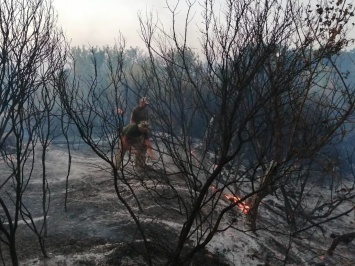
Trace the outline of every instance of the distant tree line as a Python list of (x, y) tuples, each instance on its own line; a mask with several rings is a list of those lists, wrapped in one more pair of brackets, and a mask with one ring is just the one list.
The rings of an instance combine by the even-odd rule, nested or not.
[[(92, 63), (94, 59), (97, 66), (97, 74), (102, 86), (107, 86), (110, 82), (110, 77), (106, 74), (107, 60), (116, 54), (114, 53), (115, 47), (98, 47), (76, 46), (71, 48), (72, 61), (75, 62), (76, 75), (86, 78), (93, 74)], [(129, 76), (129, 71), (134, 69), (134, 75), (143, 75), (143, 70), (139, 68), (141, 63), (149, 59), (147, 54), (140, 47), (130, 47), (124, 49), (123, 54), (125, 70), (125, 74)], [(339, 59), (335, 61), (336, 66), (342, 73), (348, 84), (352, 84), (355, 80), (354, 67), (355, 53), (355, 49), (347, 51), (345, 50), (339, 52)], [(148, 91), (143, 86), (137, 87), (127, 83), (122, 85), (126, 92), (127, 98), (129, 99), (127, 105), (127, 116), (129, 116), (129, 111), (133, 109), (137, 104), (140, 96), (148, 95)], [(203, 124), (203, 118), (197, 118), (191, 125), (191, 131), (190, 135), (197, 138), (201, 138), (204, 136), (206, 128)], [(187, 56), (192, 69), (194, 67), (208, 68), (207, 63), (200, 62), (199, 55), (191, 50), (190, 49)], [(329, 74), (325, 73), (317, 78), (316, 83), (313, 84), (315, 88), (323, 83), (327, 83), (329, 79)], [(208, 102), (209, 109), (213, 110), (216, 106), (215, 98), (213, 100), (212, 95), (208, 95), (206, 89), (206, 98)], [(247, 54), (252, 57), (253, 49), (251, 46), (245, 49)], [(330, 62), (326, 57), (321, 63), (325, 65), (329, 64)], [(175, 107), (171, 105), (171, 112), (178, 113)], [(293, 50), (289, 50), (288, 52), (290, 60), (292, 58)], [(172, 51), (173, 56), (179, 56), (177, 51)], [(197, 77), (197, 73), (190, 73)]]

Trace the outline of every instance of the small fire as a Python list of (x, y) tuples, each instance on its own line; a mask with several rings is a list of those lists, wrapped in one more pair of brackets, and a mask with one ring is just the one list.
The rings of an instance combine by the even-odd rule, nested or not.
[(226, 198), (227, 199), (233, 203), (240, 202), (237, 204), (239, 209), (241, 210), (243, 214), (247, 214), (250, 208), (251, 207), (240, 201), (240, 198), (237, 197), (232, 195), (224, 195)]
[[(239, 197), (229, 194), (222, 192), (222, 196), (227, 200), (232, 203), (237, 203), (238, 208), (242, 211), (243, 214), (247, 214), (250, 208), (250, 206), (245, 203), (241, 202)], [(217, 189), (216, 187), (212, 186), (211, 187), (212, 191), (216, 191)]]

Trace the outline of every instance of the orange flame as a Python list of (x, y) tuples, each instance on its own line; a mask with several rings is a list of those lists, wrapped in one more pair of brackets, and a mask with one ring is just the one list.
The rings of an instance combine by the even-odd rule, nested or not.
[(241, 210), (243, 214), (247, 214), (250, 208), (251, 207), (245, 204), (246, 203), (240, 202), (240, 197), (239, 199), (238, 197), (231, 195), (224, 195), (224, 197), (233, 203), (239, 202), (237, 205), (240, 210)]
[[(242, 211), (243, 214), (247, 214), (250, 208), (250, 206), (245, 203), (241, 202), (239, 197), (229, 194), (222, 192), (223, 197), (229, 201), (229, 202), (233, 203), (237, 203), (238, 208)], [(217, 189), (216, 187), (212, 186), (211, 187), (212, 191), (216, 191)]]

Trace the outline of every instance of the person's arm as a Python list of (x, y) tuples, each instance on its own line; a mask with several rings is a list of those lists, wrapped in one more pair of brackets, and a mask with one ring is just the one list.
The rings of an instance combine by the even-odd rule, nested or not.
[(145, 139), (144, 142), (144, 146), (145, 144), (146, 150), (148, 155), (151, 160), (157, 160), (157, 159), (156, 155), (155, 155), (151, 145), (151, 143), (149, 139)]
[(123, 135), (121, 138), (121, 147), (123, 151), (129, 150), (129, 144), (128, 146), (127, 136)]

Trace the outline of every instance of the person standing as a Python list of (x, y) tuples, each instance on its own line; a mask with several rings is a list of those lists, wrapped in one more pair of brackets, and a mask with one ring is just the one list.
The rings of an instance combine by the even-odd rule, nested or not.
[(142, 121), (138, 124), (132, 123), (124, 127), (122, 130), (120, 145), (120, 149), (116, 155), (116, 164), (119, 169), (122, 164), (124, 155), (128, 150), (131, 154), (132, 150), (135, 154), (135, 163), (138, 168), (142, 168), (145, 166), (146, 154), (146, 148), (144, 142), (144, 137), (145, 133), (149, 131), (149, 125), (146, 121)]
[[(147, 106), (149, 103), (147, 97), (142, 97), (139, 102), (139, 105), (135, 108), (133, 110), (131, 115), (130, 122), (138, 125), (139, 124), (143, 121), (149, 125), (149, 112)], [(143, 133), (144, 145), (146, 147), (146, 151), (148, 155), (151, 160), (156, 160), (156, 157), (153, 151), (151, 142), (149, 138), (149, 130), (147, 130), (147, 131)]]
[[(139, 105), (135, 108), (134, 108), (130, 117), (130, 124), (124, 127), (121, 132), (121, 136), (118, 149), (118, 153), (115, 155), (115, 159), (117, 167), (120, 168), (122, 164), (124, 155), (128, 150), (131, 154), (132, 150), (135, 154), (136, 166), (140, 168), (145, 167), (146, 156), (146, 152), (151, 160), (156, 160), (156, 157), (152, 149), (151, 143), (149, 139), (149, 115), (147, 107), (148, 101), (146, 97), (140, 98)], [(117, 112), (119, 114), (123, 114), (118, 109)]]
[(147, 106), (149, 103), (147, 98), (146, 97), (142, 97), (139, 102), (139, 105), (133, 109), (130, 120), (130, 123), (134, 123), (138, 125), (141, 121), (148, 121), (149, 123), (149, 113), (147, 107)]

